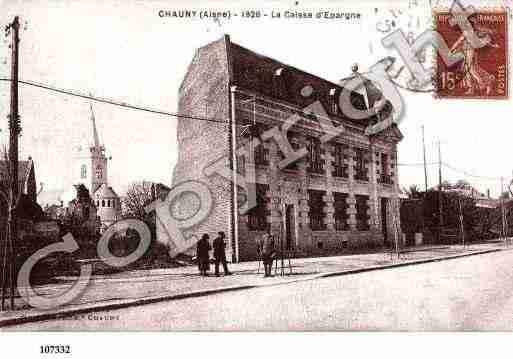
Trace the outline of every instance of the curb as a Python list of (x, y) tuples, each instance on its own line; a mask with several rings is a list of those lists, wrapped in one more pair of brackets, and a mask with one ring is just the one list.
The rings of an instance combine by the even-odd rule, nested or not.
[(222, 293), (258, 288), (275, 286), (332, 277), (355, 274), (373, 271), (396, 268), (429, 263), (460, 258), (490, 253), (502, 251), (505, 249), (487, 249), (489, 250), (478, 251), (470, 253), (438, 257), (399, 263), (376, 266), (332, 272), (317, 274), (304, 278), (295, 279), (278, 283), (247, 285), (231, 286), (179, 294), (149, 297), (144, 298), (119, 300), (114, 303), (100, 303), (96, 305), (89, 305), (85, 304), (70, 308), (65, 308), (57, 311), (28, 314), (10, 318), (0, 319), (0, 328), (33, 322), (58, 319), (100, 311), (113, 310), (156, 303), (160, 302), (199, 297)]
[(431, 258), (412, 261), (385, 265), (368, 267), (336, 272), (323, 273), (318, 275), (318, 278), (326, 278), (344, 275), (355, 274), (372, 271), (390, 269), (402, 267), (406, 266), (410, 266), (429, 263), (461, 258), (466, 257), (496, 252), (503, 251), (503, 249), (490, 249), (486, 250), (463, 254)]

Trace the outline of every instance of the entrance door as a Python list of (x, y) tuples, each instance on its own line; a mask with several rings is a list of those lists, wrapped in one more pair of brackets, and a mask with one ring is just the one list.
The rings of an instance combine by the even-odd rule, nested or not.
[(294, 245), (294, 207), (292, 204), (288, 204), (287, 206), (286, 204), (285, 219), (285, 229), (286, 249), (288, 250), (292, 249)]
[(382, 231), (384, 240), (384, 244), (387, 245), (389, 244), (388, 241), (387, 218), (387, 211), (388, 199), (386, 198), (381, 198), (381, 215)]

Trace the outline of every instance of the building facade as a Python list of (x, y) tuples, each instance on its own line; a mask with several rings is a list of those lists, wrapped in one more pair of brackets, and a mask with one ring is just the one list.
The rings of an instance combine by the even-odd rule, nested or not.
[[(278, 243), (293, 255), (319, 255), (332, 254), (357, 248), (384, 245), (400, 232), (398, 199), (397, 144), (403, 138), (398, 128), (393, 126), (375, 135), (366, 135), (365, 130), (370, 121), (377, 121), (378, 116), (358, 121), (348, 119), (342, 112), (338, 99), (343, 87), (253, 52), (231, 42), (228, 36), (198, 49), (179, 90), (179, 112), (183, 115), (219, 120), (215, 122), (180, 118), (177, 129), (179, 152), (173, 179), (175, 185), (190, 179), (200, 180), (207, 184), (214, 198), (213, 208), (210, 216), (188, 232), (198, 234), (206, 232), (212, 235), (224, 230), (229, 238), (232, 261), (256, 260), (256, 238), (269, 231), (278, 239)], [(249, 194), (243, 186), (237, 183), (238, 175), (229, 180), (225, 176), (208, 173), (211, 163), (220, 163), (239, 174), (254, 173), (254, 184), (247, 184), (256, 191), (256, 206), (243, 213), (238, 208)], [(305, 148), (307, 153), (281, 169), (280, 162), (285, 158), (284, 150), (275, 138), (264, 140), (273, 128), (279, 128), (294, 152)], [(363, 110), (381, 97), (367, 80), (363, 93), (351, 92), (351, 103)], [(326, 142), (323, 137), (327, 130), (320, 123), (327, 118), (336, 126), (344, 125), (344, 130)], [(194, 212), (194, 196), (181, 196), (179, 207), (183, 217), (188, 212)], [(292, 119), (296, 120), (285, 130), (283, 125)], [(391, 111), (379, 115), (392, 116)]]

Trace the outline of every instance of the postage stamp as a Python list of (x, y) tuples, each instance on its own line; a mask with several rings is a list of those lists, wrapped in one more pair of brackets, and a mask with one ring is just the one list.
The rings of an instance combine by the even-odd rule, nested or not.
[(461, 53), (462, 59), (456, 63), (449, 66), (444, 62), (441, 56), (437, 54), (435, 78), (436, 98), (469, 98), (492, 99), (503, 99), (508, 98), (508, 45), (507, 14), (504, 9), (488, 10), (478, 10), (468, 18), (475, 34), (480, 39), (487, 39), (482, 46), (474, 46), (458, 24), (452, 25), (450, 20), (452, 16), (448, 11), (434, 11), (434, 21), (436, 30), (444, 40), (452, 54)]

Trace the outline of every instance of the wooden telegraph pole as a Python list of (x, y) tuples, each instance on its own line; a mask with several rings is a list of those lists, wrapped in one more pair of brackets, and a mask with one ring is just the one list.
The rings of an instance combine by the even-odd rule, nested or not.
[(426, 157), (426, 153), (425, 138), (424, 125), (422, 125), (422, 136), (423, 154), (423, 158), (424, 176), (425, 187), (425, 191), (426, 193), (428, 189), (427, 170)]
[(500, 178), (501, 184), (500, 199), (501, 219), (501, 236), (503, 236), (505, 245), (507, 245), (507, 238), (505, 222), (505, 218), (504, 198), (504, 192), (503, 177)]
[(459, 205), (459, 211), (460, 229), (462, 241), (462, 245), (464, 249), (465, 247), (465, 240), (464, 225), (464, 221), (463, 210), (462, 205), (461, 198), (458, 199)]
[(442, 195), (442, 169), (441, 150), (441, 146), (440, 141), (438, 141), (438, 145), (439, 169), (439, 187), (438, 191), (439, 207), (439, 226), (438, 224), (439, 232), (439, 241), (441, 241), (443, 224), (443, 219), (442, 200), (443, 196)]
[[(16, 209), (18, 201), (18, 138), (21, 131), (18, 109), (18, 84), (19, 62), (18, 58), (19, 48), (19, 18), (17, 15), (13, 21), (6, 28), (7, 33), (10, 33), (12, 37), (11, 50), (11, 83), (10, 92), (11, 96), (10, 103), (10, 114), (8, 115), (9, 131), (9, 183), (10, 187), (8, 217), (8, 235), (6, 239), (8, 246), (4, 247), (7, 251), (8, 255), (9, 278), (8, 278), (10, 293), (10, 303), (11, 309), (14, 309), (14, 304), (16, 276), (16, 267), (17, 221)], [(2, 310), (4, 309), (5, 289), (5, 284), (3, 284), (2, 299)], [(4, 272), (8, 269), (4, 267)]]

